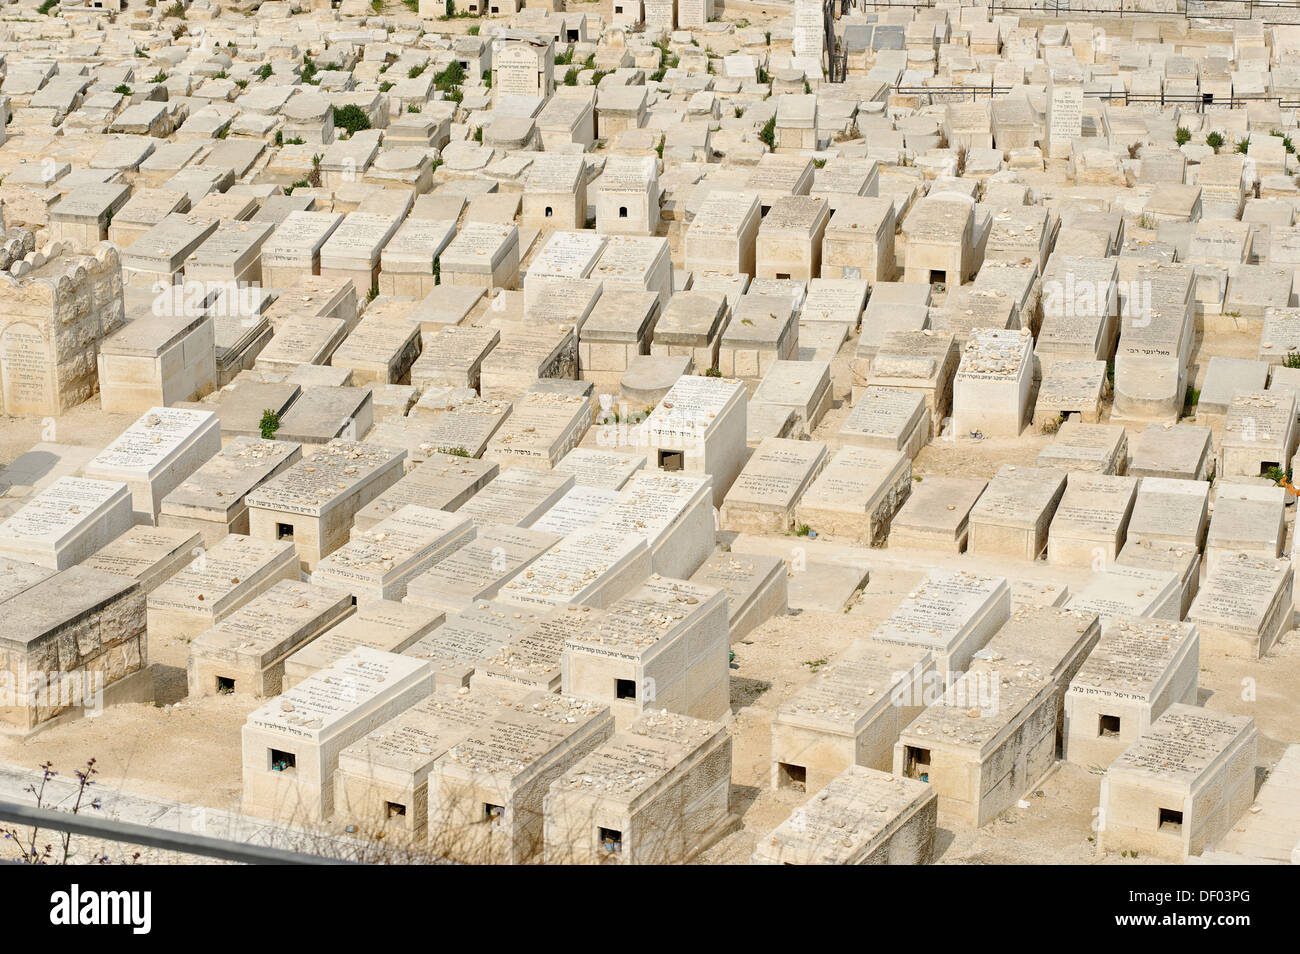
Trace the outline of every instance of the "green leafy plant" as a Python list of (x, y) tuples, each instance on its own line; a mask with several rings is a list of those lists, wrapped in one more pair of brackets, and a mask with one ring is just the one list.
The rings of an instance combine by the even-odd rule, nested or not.
[(260, 79), (265, 80), (269, 79), (274, 71), (271, 63), (265, 63), (256, 72), (256, 74)]
[(148, 81), (152, 84), (159, 84), (163, 83), (167, 80), (168, 76), (167, 72), (160, 71)]
[(168, 7), (164, 9), (163, 18), (173, 18), (186, 19), (187, 16), (185, 8), (181, 0), (177, 0)]
[(58, 6), (60, 0), (44, 0), (37, 9), (37, 12), (43, 15), (50, 15), (51, 10)]
[(758, 139), (771, 149), (775, 150), (775, 137), (776, 121), (775, 116), (771, 116), (767, 121), (759, 132)]
[(1236, 146), (1236, 152), (1243, 154), (1247, 154), (1249, 149), (1250, 141), (1250, 137), (1246, 137), (1238, 142)]
[(1292, 349), (1288, 351), (1283, 360), (1284, 367), (1292, 369), (1300, 369), (1300, 351)]
[(1273, 130), (1270, 135), (1282, 139), (1285, 151), (1289, 154), (1295, 154), (1295, 147), (1290, 137), (1280, 130)]
[(132, 96), (132, 90), (130, 86), (126, 84), (120, 84), (115, 87), (113, 91), (118, 94), (125, 96)]
[(369, 117), (361, 107), (355, 104), (349, 104), (342, 107), (334, 107), (333, 112), (334, 125), (339, 128), (346, 129), (350, 135), (372, 128)]
[(281, 419), (279, 413), (272, 409), (264, 409), (259, 424), (259, 428), (262, 438), (268, 440), (273, 439), (281, 424)]
[(571, 87), (576, 87), (578, 84), (578, 69), (570, 67), (564, 75), (563, 85)]
[(1213, 149), (1217, 153), (1219, 149), (1224, 145), (1225, 140), (1222, 134), (1216, 131), (1212, 131), (1206, 136), (1205, 143)]
[(441, 447), (439, 452), (447, 455), (466, 458), (470, 458), (472, 456), (464, 446), (458, 446), (454, 447)]

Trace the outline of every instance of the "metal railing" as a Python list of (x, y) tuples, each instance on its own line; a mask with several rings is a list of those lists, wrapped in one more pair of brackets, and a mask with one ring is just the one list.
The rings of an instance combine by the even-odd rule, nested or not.
[(0, 801), (0, 820), (25, 826), (98, 838), (104, 840), (247, 864), (272, 865), (322, 865), (345, 864), (349, 862), (287, 850), (224, 840), (191, 833), (175, 832), (150, 826), (140, 825)]

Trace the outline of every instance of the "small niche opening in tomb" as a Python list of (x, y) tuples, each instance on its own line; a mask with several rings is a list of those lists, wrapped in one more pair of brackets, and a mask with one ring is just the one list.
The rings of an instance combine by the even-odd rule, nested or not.
[(791, 276), (790, 273), (777, 273), (775, 277), (778, 280), (789, 280)]
[(276, 523), (276, 536), (277, 540), (292, 540), (294, 537), (294, 529), (292, 524), (288, 523)]
[(273, 771), (286, 772), (292, 772), (296, 767), (296, 756), (292, 753), (272, 748), (270, 751), (270, 766)]
[(621, 853), (622, 845), (622, 834), (620, 830), (601, 827), (597, 830), (602, 851), (612, 854), (617, 854)]
[(932, 285), (942, 285), (946, 284), (946, 271), (939, 269), (931, 269), (929, 275), (929, 283)]
[(658, 454), (659, 464), (659, 468), (664, 471), (671, 472), (681, 471), (684, 467), (684, 451), (660, 450)]
[(1112, 738), (1116, 738), (1120, 735), (1121, 720), (1119, 716), (1105, 715), (1099, 716), (1099, 737)]
[(502, 806), (489, 803), (484, 803), (483, 820), (496, 825), (504, 812), (504, 807)]
[(619, 207), (619, 219), (626, 219), (628, 216), (628, 207)]
[(550, 206), (546, 206), (544, 213), (545, 217), (549, 218), (553, 216), (553, 208)]
[(216, 679), (216, 690), (218, 694), (230, 694), (235, 692), (235, 680), (230, 677), (224, 677), (218, 676)]
[(1182, 827), (1183, 813), (1176, 810), (1161, 808), (1159, 809), (1158, 824), (1158, 828), (1162, 831), (1175, 833), (1180, 832)]
[(806, 784), (807, 770), (805, 766), (786, 763), (778, 763), (778, 788), (792, 790), (801, 792), (806, 791)]
[(931, 760), (931, 753), (929, 749), (911, 746), (905, 746), (905, 776), (923, 781), (928, 782), (929, 771)]
[(634, 680), (626, 679), (616, 679), (616, 698), (620, 700), (635, 700), (637, 696), (636, 684)]
[(406, 807), (404, 804), (388, 801), (385, 803), (386, 809), (386, 817), (390, 819), (406, 816)]

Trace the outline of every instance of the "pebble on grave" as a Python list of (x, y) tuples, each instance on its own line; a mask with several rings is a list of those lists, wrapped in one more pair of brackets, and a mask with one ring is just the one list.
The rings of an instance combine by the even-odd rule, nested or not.
[(231, 533), (210, 549), (201, 549), (187, 567), (158, 586), (148, 597), (148, 618), (150, 637), (155, 640), (191, 640), (279, 581), (299, 578), (297, 560), (291, 543), (266, 541)]
[(347, 543), (320, 558), (310, 577), (316, 585), (343, 589), (351, 594), (354, 604), (361, 605), (378, 600), (400, 600), (406, 596), (409, 584), (430, 566), (454, 553), (475, 538), (475, 528), (467, 517), (409, 503), (367, 530), (353, 530)]
[(1050, 523), (1065, 489), (1066, 471), (1053, 468), (1002, 465), (969, 514), (968, 550), (974, 554), (1010, 556), (1026, 560), (1036, 560), (1047, 546)]
[(1190, 623), (1122, 615), (1103, 620), (1102, 637), (1070, 683), (1065, 699), (1064, 758), (1076, 765), (1106, 767), (1149, 727), (1173, 703), (1195, 704), (1198, 690), (1199, 642), (1197, 627)]
[(928, 476), (914, 485), (906, 501), (894, 516), (890, 526), (889, 546), (941, 550), (954, 553), (962, 553), (967, 549), (970, 513), (989, 483), (983, 479)]
[(205, 546), (213, 546), (230, 533), (249, 534), (249, 518), (245, 498), (247, 494), (301, 460), (300, 445), (286, 441), (270, 441), (248, 436), (236, 436), (217, 453), (162, 498), (158, 521), (158, 527), (190, 530), (200, 532)]
[(25, 503), (0, 525), (0, 558), (28, 562), (54, 570), (63, 570), (80, 563), (129, 529), (133, 522), (131, 492), (127, 483), (63, 475)]
[(722, 589), (657, 575), (609, 605), (588, 629), (567, 639), (561, 659), (562, 693), (591, 698), (609, 706), (618, 727), (623, 728), (650, 711), (664, 710), (703, 719), (722, 719), (729, 708), (729, 631), (727, 597)]
[(894, 746), (902, 730), (925, 708), (928, 686), (937, 680), (932, 653), (921, 647), (889, 645), (870, 639), (857, 639), (825, 668), (815, 668), (813, 679), (777, 710), (771, 729), (771, 787), (806, 792), (822, 788), (847, 768), (854, 765), (887, 771), (892, 763)]
[(720, 506), (744, 463), (746, 455), (746, 391), (744, 383), (736, 379), (689, 376), (680, 377), (635, 433), (638, 451), (645, 449), (648, 470), (711, 475), (714, 506)]
[(996, 437), (1018, 437), (1029, 416), (1030, 396), (1033, 380), (1032, 339), (1027, 330), (973, 329), (966, 343), (953, 382), (953, 428), (958, 435), (979, 434)]
[(1074, 472), (1069, 475), (1066, 488), (1050, 524), (1047, 555), (1049, 564), (1096, 568), (1114, 560), (1126, 541), (1139, 483), (1136, 478)]
[(1196, 625), (1200, 632), (1203, 651), (1250, 659), (1261, 659), (1291, 627), (1293, 608), (1293, 570), (1290, 560), (1267, 558), (1245, 553), (1221, 557), (1209, 573), (1187, 615), (1187, 621)]
[(691, 583), (720, 587), (726, 592), (729, 609), (730, 641), (735, 644), (755, 628), (773, 617), (786, 615), (788, 611), (788, 572), (784, 561), (778, 557), (727, 551), (713, 553), (690, 577)]
[(938, 799), (932, 787), (917, 781), (858, 766), (851, 766), (821, 789), (770, 834), (759, 837), (750, 862), (755, 864), (925, 865), (931, 863), (937, 822)]
[(893, 751), (893, 770), (896, 775), (926, 781), (938, 793), (940, 818), (950, 825), (979, 828), (989, 823), (1034, 787), (1054, 765), (1063, 717), (1063, 697), (1071, 681), (1101, 636), (1097, 616), (1048, 606), (1019, 609), (975, 657), (970, 670), (960, 675), (902, 731)]
[(186, 667), (189, 696), (196, 697), (235, 692), (266, 699), (282, 692), (285, 660), (295, 651), (353, 612), (353, 602), (347, 590), (337, 587), (323, 587), (294, 580), (281, 580), (231, 613), (194, 639), (189, 646)]
[(86, 465), (83, 473), (90, 478), (125, 482), (131, 490), (134, 521), (152, 526), (156, 525), (163, 498), (221, 450), (220, 422), (213, 412), (177, 408), (155, 407), (143, 415)]
[(795, 526), (795, 506), (825, 465), (828, 458), (826, 445), (818, 441), (803, 441), (768, 437), (757, 447), (728, 492), (720, 510), (719, 524), (723, 529), (739, 533), (789, 533)]
[(727, 827), (732, 759), (732, 735), (723, 724), (670, 713), (650, 713), (623, 729), (552, 782), (544, 801), (544, 859), (547, 864), (685, 864), (724, 833)]
[(466, 863), (521, 864), (539, 861), (544, 854), (544, 802), (550, 783), (614, 735), (614, 721), (608, 707), (598, 702), (536, 691), (520, 699), (499, 704), (488, 719), (433, 763), (429, 787), (430, 850), (438, 855)]
[(876, 547), (884, 546), (893, 517), (908, 498), (912, 488), (911, 461), (901, 452), (851, 446), (841, 447), (795, 506), (795, 523), (834, 537), (845, 537), (866, 545)]
[(422, 847), (429, 839), (429, 786), (433, 765), (441, 756), (490, 719), (504, 695), (499, 691), (462, 691), (440, 688), (341, 750), (334, 774), (334, 820), (341, 825), (351, 825), (366, 836), (383, 835), (384, 839)]
[(1194, 705), (1173, 704), (1109, 766), (1101, 782), (1098, 846), (1103, 851), (1127, 850), (1131, 853), (1181, 864), (1222, 840), (1254, 801), (1258, 734), (1253, 718), (1211, 711)]
[(26, 736), (67, 719), (98, 714), (101, 706), (125, 703), (153, 703), (154, 687), (147, 652), (145, 608), (145, 593), (135, 580), (78, 565), (49, 576), (5, 600), (0, 625), (0, 651), (6, 659), (6, 674), (20, 689), (10, 688), (6, 704), (0, 707), (0, 735)]
[(872, 638), (880, 642), (928, 649), (934, 654), (936, 669), (943, 674), (965, 670), (976, 651), (984, 646), (1010, 616), (1010, 591), (1006, 578), (979, 575), (962, 570), (954, 571), (936, 569), (929, 572), (913, 592), (908, 593), (888, 617), (872, 634)]
[(432, 667), (420, 660), (360, 647), (276, 698), (268, 701), (250, 714), (241, 732), (243, 778), (242, 807), (249, 812), (280, 821), (325, 821), (334, 811), (334, 775), (341, 751), (428, 696), (433, 690)]
[(402, 477), (404, 452), (377, 445), (335, 439), (246, 495), (251, 535), (261, 540), (292, 543), (304, 570), (312, 572), (321, 559), (347, 542), (355, 513)]
[(538, 557), (559, 542), (561, 537), (554, 533), (498, 524), (480, 524), (472, 540), (435, 560), (433, 564), (411, 580), (406, 591), (405, 602), (448, 613), (460, 612), (477, 603), (494, 599), (502, 585), (522, 572)]
[(317, 637), (294, 651), (284, 661), (283, 686), (286, 691), (319, 670), (325, 669), (357, 648), (362, 646), (385, 652), (401, 653), (445, 622), (445, 616), (442, 612), (404, 602), (376, 600), (357, 607), (355, 612), (332, 625)]

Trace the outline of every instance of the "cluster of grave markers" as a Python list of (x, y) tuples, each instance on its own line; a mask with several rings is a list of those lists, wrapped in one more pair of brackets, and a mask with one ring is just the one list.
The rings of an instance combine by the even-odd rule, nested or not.
[[(920, 579), (872, 628), (787, 694), (770, 717), (771, 786), (808, 796), (775, 831), (758, 833), (752, 860), (767, 863), (929, 863), (937, 827), (982, 827), (1024, 799), (1059, 761), (1101, 773), (1097, 845), (1179, 861), (1211, 851), (1287, 859), (1300, 834), (1281, 808), (1300, 786), (1294, 745), (1257, 798), (1255, 720), (1199, 704), (1205, 654), (1261, 661), (1292, 628), (1294, 539), (1289, 476), (1300, 433), (1300, 190), (1294, 153), (1300, 26), (1142, 17), (1088, 22), (961, 3), (840, 10), (829, 49), (821, 2), (775, 3), (769, 23), (723, 19), (711, 0), (617, 0), (589, 11), (506, 0), (415, 4), (272, 0), (260, 4), (63, 2), (50, 17), (26, 0), (0, 15), (0, 404), (10, 428), (49, 430), (0, 475), (0, 730), (25, 737), (104, 705), (153, 702), (151, 652), (183, 646), (189, 697), (231, 693), (252, 700), (242, 736), (243, 812), (392, 839), (468, 862), (685, 863), (742, 824), (732, 797), (733, 652), (771, 620), (817, 627), (854, 608), (881, 553)], [(86, 404), (130, 422), (104, 447), (59, 442), (60, 427)], [(995, 443), (1038, 452), (987, 456), (989, 477), (943, 470)], [(830, 54), (847, 63), (842, 84), (822, 74)]]

